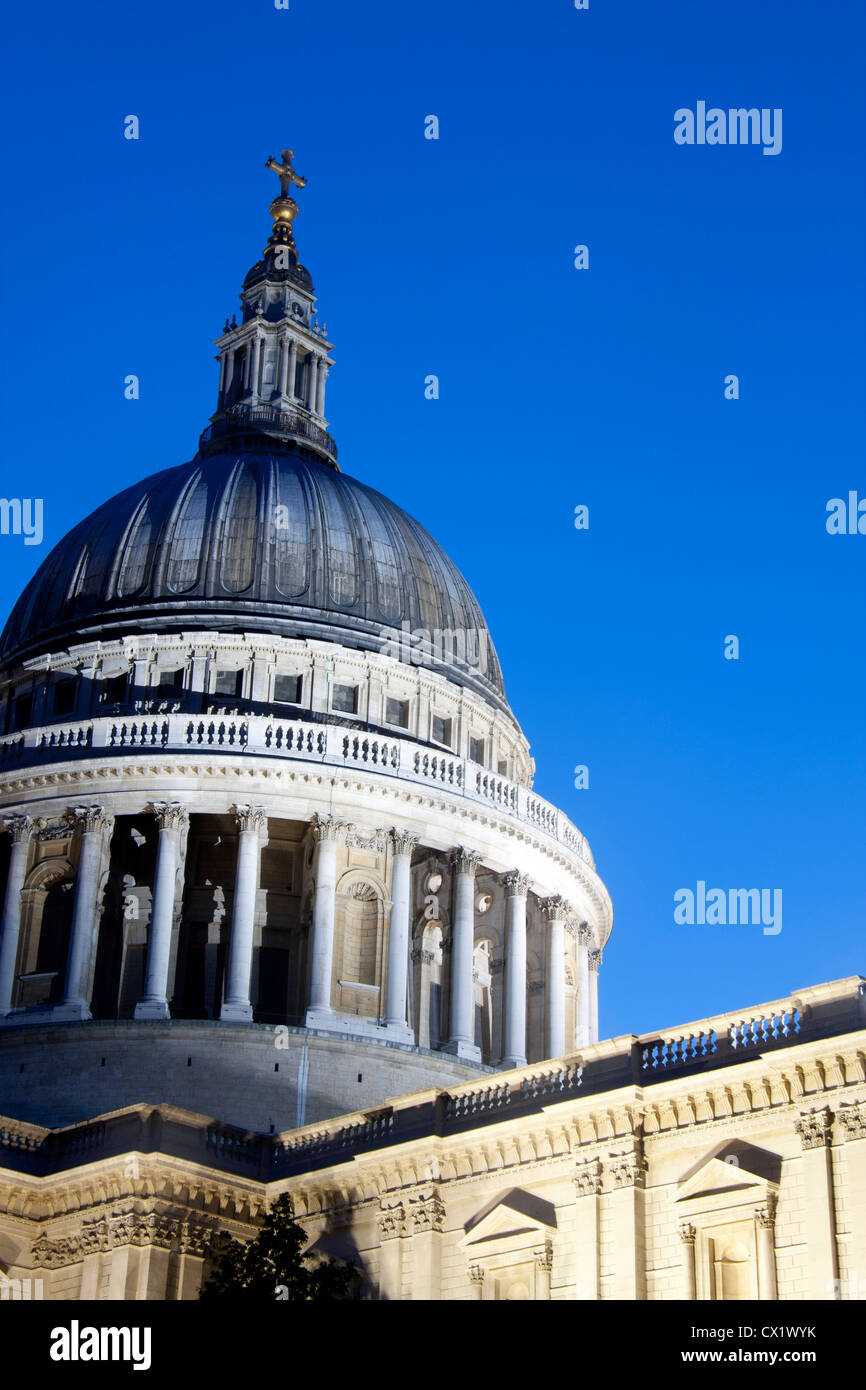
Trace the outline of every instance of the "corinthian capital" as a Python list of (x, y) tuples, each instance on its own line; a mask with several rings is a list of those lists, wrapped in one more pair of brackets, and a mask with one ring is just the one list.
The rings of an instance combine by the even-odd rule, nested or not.
[(458, 874), (468, 874), (474, 877), (476, 870), (483, 860), (480, 854), (460, 846), (451, 851), (450, 862)]
[(189, 824), (189, 814), (187, 809), (181, 802), (152, 802), (152, 808), (159, 830), (170, 830), (178, 832), (187, 832)]
[(267, 818), (265, 810), (262, 806), (256, 806), (244, 803), (245, 804), (236, 804), (233, 808), (238, 829), (242, 833), (246, 831), (263, 832), (267, 826)]
[(323, 816), (315, 813), (311, 825), (312, 833), (317, 843), (324, 841), (339, 841), (355, 826), (338, 817), (329, 815)]
[(505, 874), (502, 881), (505, 888), (507, 896), (527, 896), (529, 881), (529, 876), (516, 869)]
[(395, 855), (411, 855), (419, 840), (418, 836), (410, 832), (393, 827), (389, 832)]
[(101, 805), (95, 804), (84, 806), (77, 806), (72, 809), (72, 816), (77, 829), (83, 834), (93, 833), (110, 830), (114, 823), (113, 815), (106, 813)]
[(28, 815), (14, 815), (3, 818), (3, 823), (6, 830), (12, 837), (14, 843), (28, 842), (34, 830), (34, 822)]
[(588, 953), (588, 963), (590, 971), (598, 972), (600, 968), (602, 960), (602, 950), (590, 950)]
[(572, 915), (572, 908), (566, 899), (557, 895), (542, 900), (541, 907), (549, 921), (562, 920)]

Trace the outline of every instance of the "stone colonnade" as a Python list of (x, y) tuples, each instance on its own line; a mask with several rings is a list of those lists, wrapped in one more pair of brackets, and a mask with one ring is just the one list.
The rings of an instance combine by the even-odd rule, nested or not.
[[(546, 934), (544, 1043), (547, 1056), (554, 1057), (597, 1039), (597, 975), (601, 955), (586, 924), (577, 922), (568, 902), (556, 896), (540, 899)], [(49, 1012), (56, 1019), (90, 1019), (90, 990), (114, 817), (97, 805), (73, 807), (68, 818), (80, 841), (63, 997)], [(144, 989), (135, 1007), (136, 1019), (170, 1018), (172, 937), (179, 889), (178, 870), (184, 861), (190, 810), (180, 802), (151, 802), (158, 835)], [(267, 816), (264, 807), (238, 804), (233, 808), (238, 832), (234, 895), (221, 1020), (252, 1022), (251, 982), (261, 850), (267, 836)], [(344, 1025), (331, 997), (335, 940), (338, 847), (352, 827), (337, 816), (316, 816), (310, 825), (315, 842), (307, 1026), (325, 1029)], [(475, 879), (482, 855), (460, 846), (449, 855), (454, 879), (450, 988), (450, 1027), (442, 1048), (470, 1061), (482, 1060), (475, 1038), (474, 954), (475, 946)], [(384, 1037), (412, 1044), (414, 1038), (408, 1015), (413, 916), (411, 867), (418, 836), (395, 827), (389, 832), (392, 857), (391, 894), (382, 1024)], [(505, 974), (501, 1065), (515, 1068), (527, 1062), (527, 919), (528, 877), (517, 868), (501, 878), (505, 893)], [(39, 823), (22, 813), (4, 819), (12, 841), (6, 893), (0, 923), (0, 1021), (44, 1021), (45, 1009), (23, 1012), (14, 1008), (16, 975), (22, 925), (22, 890), (26, 879), (29, 845)], [(577, 1038), (566, 1037), (566, 936), (575, 942), (578, 986)]]

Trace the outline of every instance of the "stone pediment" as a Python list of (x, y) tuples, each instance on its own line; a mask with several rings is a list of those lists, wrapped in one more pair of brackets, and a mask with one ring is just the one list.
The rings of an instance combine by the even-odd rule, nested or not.
[(741, 1142), (727, 1143), (722, 1149), (704, 1158), (681, 1178), (676, 1198), (677, 1202), (725, 1194), (740, 1194), (760, 1200), (777, 1189), (781, 1170), (781, 1160), (778, 1155)]
[(503, 1247), (542, 1245), (556, 1228), (556, 1209), (551, 1203), (521, 1189), (516, 1189), (496, 1199), (467, 1224), (466, 1232), (460, 1242), (461, 1248), (469, 1255), (476, 1257), (486, 1254), (493, 1254)]

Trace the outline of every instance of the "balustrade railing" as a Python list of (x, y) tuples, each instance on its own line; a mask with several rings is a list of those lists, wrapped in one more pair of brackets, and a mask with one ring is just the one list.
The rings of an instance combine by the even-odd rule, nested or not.
[(195, 715), (178, 712), (147, 716), (107, 716), (66, 724), (34, 728), (0, 738), (0, 770), (67, 757), (98, 756), (103, 749), (119, 755), (157, 748), (166, 752), (201, 751), (306, 759), (330, 765), (374, 770), (415, 783), (434, 786), (499, 810), (544, 832), (594, 868), (594, 862), (585, 838), (564, 814), (529, 789), (456, 755), (433, 750), (410, 739), (351, 730), (342, 725), (250, 714), (217, 714)]

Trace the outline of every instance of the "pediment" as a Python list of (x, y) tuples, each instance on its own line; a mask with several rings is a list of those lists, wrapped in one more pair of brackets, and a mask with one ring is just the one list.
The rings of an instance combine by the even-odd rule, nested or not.
[(781, 1159), (778, 1155), (740, 1141), (728, 1142), (719, 1149), (701, 1159), (680, 1181), (676, 1199), (678, 1202), (717, 1195), (741, 1193), (745, 1196), (755, 1196), (759, 1201), (764, 1195), (776, 1191), (781, 1173)]
[(556, 1212), (553, 1204), (521, 1189), (515, 1189), (489, 1202), (468, 1224), (460, 1243), (461, 1248), (478, 1256), (488, 1251), (492, 1253), (504, 1244), (517, 1245), (534, 1245), (546, 1241), (556, 1228)]

